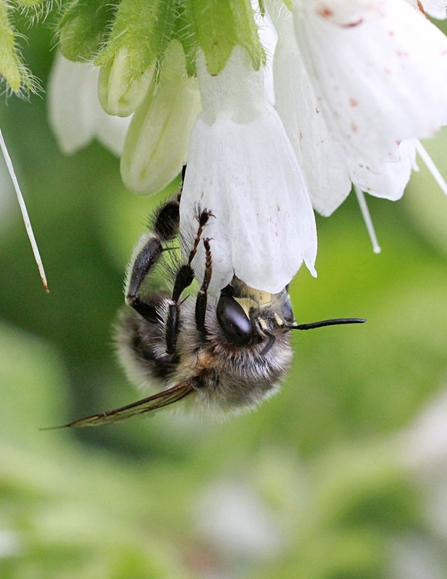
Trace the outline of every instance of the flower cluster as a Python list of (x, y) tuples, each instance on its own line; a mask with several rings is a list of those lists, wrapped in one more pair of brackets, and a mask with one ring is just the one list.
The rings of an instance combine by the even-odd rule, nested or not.
[[(250, 286), (276, 293), (289, 283), (303, 262), (314, 275), (317, 244), (314, 210), (327, 217), (345, 200), (353, 185), (357, 191), (393, 200), (400, 198), (415, 166), (417, 139), (433, 136), (447, 121), (447, 38), (425, 15), (446, 18), (446, 3), (439, 0), (268, 0), (251, 5), (248, 0), (234, 0), (218, 3), (209, 0), (171, 1), (123, 0), (112, 16), (110, 4), (100, 1), (93, 12), (91, 4), (78, 0), (69, 5), (60, 23), (61, 51), (69, 60), (92, 60), (101, 71), (95, 73), (99, 102), (108, 114), (123, 118), (122, 130), (126, 132), (121, 158), (122, 177), (127, 186), (139, 194), (153, 194), (167, 186), (187, 164), (181, 203), (181, 230), (184, 241), (194, 236), (198, 206), (213, 211), (206, 234), (213, 240), (213, 292), (217, 292), (236, 275)], [(66, 119), (68, 97), (52, 98), (53, 126), (62, 135), (58, 118)], [(205, 259), (200, 249), (193, 264), (200, 279)], [(88, 122), (99, 135), (104, 135), (104, 123)], [(61, 81), (63, 71), (54, 75), (52, 95)], [(271, 78), (274, 98), (268, 99)]]

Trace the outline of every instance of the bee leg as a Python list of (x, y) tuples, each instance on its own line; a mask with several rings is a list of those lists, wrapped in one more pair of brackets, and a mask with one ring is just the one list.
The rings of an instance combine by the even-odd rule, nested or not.
[(153, 225), (153, 233), (145, 233), (140, 239), (137, 245), (131, 260), (131, 267), (129, 271), (125, 287), (125, 295), (126, 303), (138, 312), (142, 317), (151, 322), (155, 322), (159, 321), (155, 305), (149, 301), (146, 301), (139, 296), (140, 289), (144, 281), (160, 258), (163, 250), (163, 244), (172, 239), (177, 235), (179, 226), (179, 205), (177, 200), (171, 200), (166, 203), (157, 211)]
[(187, 168), (187, 165), (183, 165), (181, 173), (181, 184), (179, 192), (177, 196), (177, 202), (180, 203), (182, 193), (183, 189), (184, 179), (185, 181), (185, 176)]
[(170, 356), (176, 353), (176, 346), (179, 330), (179, 318), (180, 312), (179, 303), (181, 295), (186, 288), (190, 286), (194, 279), (194, 272), (191, 263), (196, 254), (198, 246), (206, 224), (209, 218), (212, 214), (207, 210), (203, 210), (199, 216), (199, 226), (197, 232), (187, 263), (182, 265), (179, 269), (176, 276), (171, 300), (168, 305), (168, 315), (166, 321), (166, 342), (167, 352)]
[(207, 334), (205, 326), (205, 318), (207, 306), (207, 293), (212, 274), (212, 256), (209, 240), (211, 239), (207, 238), (203, 240), (206, 257), (204, 278), (196, 299), (195, 312), (195, 320), (197, 329), (204, 338)]

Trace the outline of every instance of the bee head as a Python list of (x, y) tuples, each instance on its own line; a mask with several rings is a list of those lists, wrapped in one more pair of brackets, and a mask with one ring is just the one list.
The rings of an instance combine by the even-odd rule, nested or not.
[(267, 339), (267, 344), (260, 354), (265, 354), (273, 345), (275, 341), (274, 331), (289, 331), (290, 327), (294, 322), (293, 314), (288, 295), (286, 290), (277, 295), (252, 289), (242, 283), (238, 285), (233, 283), (222, 290), (216, 309), (218, 323), (226, 339), (233, 344), (240, 347), (245, 347), (262, 342)]
[(296, 324), (287, 288), (276, 294), (272, 294), (251, 288), (235, 277), (231, 283), (221, 291), (216, 310), (217, 320), (226, 339), (231, 343), (240, 347), (245, 347), (268, 340), (259, 354), (264, 355), (272, 348), (276, 339), (275, 335), (293, 330), (308, 330), (325, 326), (358, 323), (367, 321), (362, 318), (341, 318), (324, 320), (312, 323), (302, 324)]

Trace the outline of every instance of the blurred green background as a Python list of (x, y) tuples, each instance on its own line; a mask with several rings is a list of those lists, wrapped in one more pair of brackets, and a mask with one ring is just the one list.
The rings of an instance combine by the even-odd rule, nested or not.
[[(63, 157), (48, 126), (45, 98), (33, 96), (28, 101), (11, 98), (0, 106), (0, 123), (24, 191), (52, 293), (43, 292), (19, 211), (9, 183), (0, 182), (0, 573), (1, 579), (139, 579), (166, 578), (435, 579), (447, 577), (447, 434), (447, 413), (436, 399), (447, 387), (447, 201), (421, 162), (402, 201), (395, 203), (368, 198), (383, 253), (374, 256), (355, 198), (351, 198), (329, 219), (319, 218), (318, 279), (301, 270), (290, 289), (297, 319), (301, 322), (344, 316), (367, 317), (367, 325), (326, 328), (293, 336), (295, 363), (280, 394), (252, 413), (220, 423), (197, 422), (168, 410), (150, 418), (97, 429), (44, 431), (38, 430), (136, 400), (138, 396), (116, 363), (111, 340), (113, 320), (122, 301), (122, 280), (127, 259), (153, 207), (163, 198), (140, 199), (125, 190), (120, 180), (118, 160), (95, 142), (72, 157)], [(51, 25), (26, 30), (31, 42), (22, 49), (34, 73), (46, 84), (52, 60)], [(425, 144), (441, 170), (447, 176), (447, 134)], [(438, 428), (430, 429), (435, 412), (442, 413)], [(427, 416), (421, 427), (413, 426), (423, 411)]]

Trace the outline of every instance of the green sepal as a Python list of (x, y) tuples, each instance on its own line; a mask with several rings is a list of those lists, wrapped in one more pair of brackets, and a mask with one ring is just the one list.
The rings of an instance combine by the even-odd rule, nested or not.
[(222, 71), (235, 46), (240, 45), (245, 48), (250, 57), (255, 70), (259, 70), (265, 59), (265, 55), (260, 41), (250, 0), (187, 0), (185, 1), (199, 46), (204, 52), (208, 70), (211, 75), (217, 75)]
[(15, 40), (15, 32), (9, 18), (7, 0), (0, 0), (0, 74), (5, 80), (8, 86), (13, 92), (17, 93), (23, 90), (25, 92), (33, 90), (33, 83), (32, 78), (26, 69), (17, 50)]
[(68, 59), (74, 61), (81, 61), (92, 60), (103, 46), (110, 24), (115, 14), (116, 8), (109, 0), (76, 0), (68, 5), (59, 23), (58, 29), (60, 34), (60, 46), (62, 54)]
[(144, 73), (156, 59), (162, 60), (167, 44), (172, 37), (172, 33), (176, 11), (176, 0), (123, 0), (119, 6), (107, 44), (95, 60), (95, 65), (101, 66), (110, 63), (122, 48), (126, 48), (128, 55), (128, 71), (129, 78), (136, 78)]
[(196, 36), (191, 27), (191, 11), (185, 8), (184, 3), (178, 4), (176, 18), (174, 23), (173, 38), (179, 41), (182, 45), (185, 56), (186, 68), (188, 76), (196, 76), (196, 64), (195, 60), (199, 47)]

